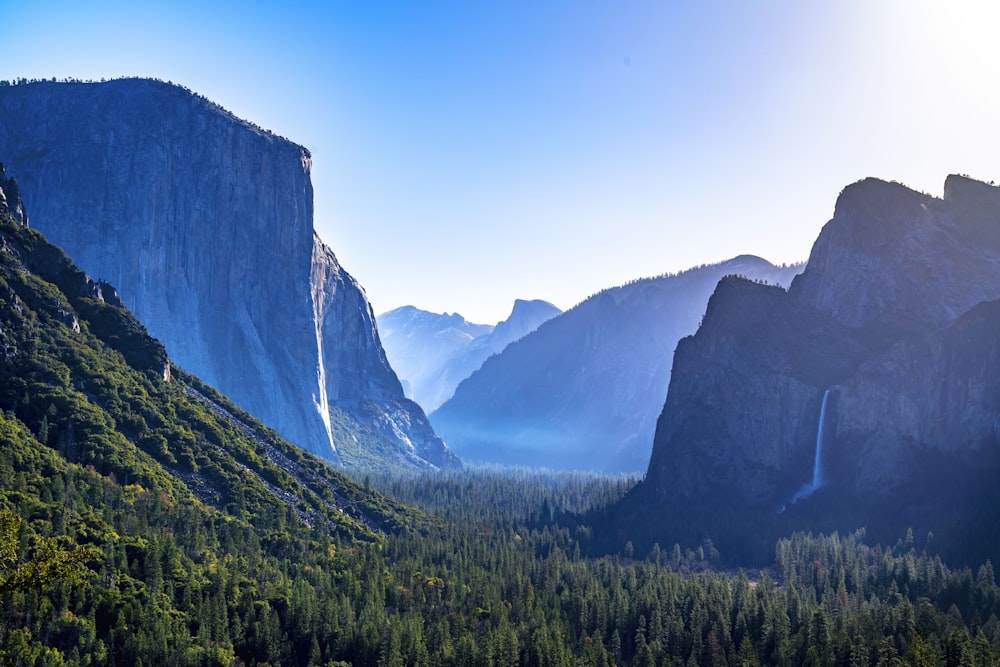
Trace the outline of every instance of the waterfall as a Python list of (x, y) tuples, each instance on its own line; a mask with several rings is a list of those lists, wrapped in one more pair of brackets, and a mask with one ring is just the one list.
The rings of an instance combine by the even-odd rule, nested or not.
[(822, 450), (823, 446), (825, 417), (828, 399), (830, 392), (829, 387), (824, 393), (821, 404), (818, 428), (817, 430), (815, 454), (814, 458), (813, 475), (811, 486), (813, 491), (820, 487), (823, 483), (822, 474)]
[(320, 312), (321, 308), (314, 294), (313, 299), (315, 333), (317, 345), (317, 367), (318, 397), (314, 395), (313, 400), (323, 422), (330, 446), (333, 454), (337, 455), (337, 451), (332, 433), (332, 427), (326, 386), (325, 369), (323, 354), (322, 320)]
[(825, 417), (828, 399), (831, 389), (827, 388), (824, 393), (822, 399), (816, 437), (813, 472), (811, 481), (805, 484), (791, 499), (792, 503), (809, 496), (822, 486), (824, 482), (822, 472), (822, 455), (824, 436)]

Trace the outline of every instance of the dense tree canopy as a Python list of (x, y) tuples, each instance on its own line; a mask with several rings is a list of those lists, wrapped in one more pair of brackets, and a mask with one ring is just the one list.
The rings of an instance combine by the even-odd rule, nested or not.
[[(286, 443), (196, 379), (174, 369), (168, 381), (157, 369), (158, 351), (116, 306), (98, 303), (86, 283), (49, 249), (39, 261), (40, 236), (6, 219), (0, 225), (0, 623), (0, 664), (39, 665), (741, 665), (995, 665), (1000, 659), (1000, 593), (989, 561), (974, 569), (949, 569), (931, 549), (935, 541), (906, 534), (893, 546), (869, 545), (862, 530), (845, 536), (796, 533), (776, 542), (773, 565), (753, 571), (722, 571), (726, 558), (707, 537), (692, 543), (670, 539), (637, 549), (625, 526), (598, 525), (599, 509), (624, 495), (635, 479), (483, 469), (371, 478), (360, 484)], [(109, 316), (129, 324), (128, 336), (112, 336), (87, 318)], [(611, 530), (621, 548), (607, 554), (597, 533)]]

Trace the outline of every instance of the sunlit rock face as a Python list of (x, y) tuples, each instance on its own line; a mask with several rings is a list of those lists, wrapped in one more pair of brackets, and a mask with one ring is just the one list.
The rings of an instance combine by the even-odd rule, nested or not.
[(15, 179), (7, 177), (4, 165), (0, 162), (0, 214), (6, 214), (11, 215), (14, 219), (22, 224), (27, 225), (29, 221), (24, 209), (23, 202), (20, 197), (20, 190)]
[(956, 490), (952, 479), (972, 470), (965, 488), (973, 488), (983, 474), (995, 474), (1000, 432), (1000, 188), (953, 175), (947, 179), (942, 199), (918, 193), (899, 185), (868, 178), (843, 190), (833, 217), (818, 237), (805, 270), (786, 291), (731, 278), (719, 284), (699, 331), (678, 344), (666, 404), (659, 419), (647, 478), (630, 500), (640, 505), (653, 499), (667, 512), (699, 506), (784, 509), (813, 474), (823, 392), (830, 389), (822, 455), (825, 512), (830, 516), (856, 498), (875, 505), (889, 498), (910, 509), (941, 502)]
[(86, 272), (115, 284), (129, 307), (165, 345), (179, 365), (203, 378), (293, 442), (327, 458), (337, 458), (339, 445), (331, 435), (326, 407), (341, 407), (356, 417), (355, 405), (371, 404), (397, 428), (386, 427), (403, 453), (419, 442), (428, 460), (442, 461), (452, 458), (417, 406), (406, 402), (380, 347), (373, 319), (363, 292), (314, 234), (310, 154), (306, 149), (241, 120), (207, 100), (175, 85), (135, 79), (99, 83), (36, 83), (0, 87), (0, 153), (32, 213), (31, 224), (66, 250)]
[(462, 458), (502, 464), (607, 472), (641, 472), (648, 465), (655, 424), (663, 406), (670, 377), (670, 362), (677, 340), (695, 331), (705, 312), (706, 302), (720, 278), (739, 273), (761, 283), (789, 284), (802, 265), (781, 268), (755, 256), (740, 256), (722, 263), (699, 267), (674, 275), (644, 279), (600, 292), (546, 323), (485, 362), (481, 368), (458, 386), (453, 397), (430, 415), (435, 427)]

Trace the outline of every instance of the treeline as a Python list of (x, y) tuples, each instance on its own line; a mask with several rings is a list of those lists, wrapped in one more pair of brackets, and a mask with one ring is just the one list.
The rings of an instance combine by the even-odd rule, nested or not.
[[(558, 482), (477, 470), (463, 483), (455, 475), (391, 481), (395, 492), (429, 510), (452, 517), (433, 539), (389, 537), (385, 551), (399, 586), (387, 602), (393, 611), (380, 655), (388, 664), (659, 665), (995, 665), (1000, 657), (1000, 594), (989, 562), (977, 570), (950, 570), (938, 557), (917, 551), (911, 534), (891, 548), (864, 544), (864, 532), (826, 537), (797, 533), (776, 543), (774, 566), (762, 572), (712, 572), (711, 565), (719, 559), (710, 540), (697, 545), (654, 546), (647, 555), (634, 554), (628, 542), (622, 554), (587, 558), (593, 529), (585, 526), (563, 527), (558, 522), (558, 507), (577, 504), (591, 506), (587, 498), (612, 498), (625, 489), (620, 481), (573, 474)], [(413, 635), (413, 627), (441, 627), (445, 624), (453, 630), (443, 645), (440, 636)], [(556, 521), (535, 521), (546, 512), (530, 507), (539, 500), (557, 515)], [(428, 663), (412, 659), (413, 655), (428, 655)], [(397, 636), (406, 639), (396, 651)]]
[[(563, 527), (529, 505), (588, 504), (593, 492), (608, 498), (622, 491), (622, 480), (513, 476), (498, 470), (392, 480), (392, 486), (453, 518), (433, 528), (384, 536), (381, 543), (361, 543), (317, 534), (290, 515), (258, 527), (205, 514), (198, 509), (60, 462), (48, 447), (33, 454), (20, 447), (21, 460), (54, 481), (20, 473), (6, 497), (35, 498), (19, 508), (31, 516), (18, 535), (18, 550), (26, 557), (41, 536), (62, 535), (67, 547), (81, 541), (98, 545), (86, 585), (59, 585), (47, 591), (19, 591), (3, 599), (2, 658), (28, 665), (155, 664), (416, 665), (996, 665), (1000, 659), (1000, 595), (991, 565), (952, 571), (937, 557), (918, 552), (908, 537), (891, 547), (866, 545), (862, 531), (846, 536), (794, 535), (777, 543), (775, 566), (763, 572), (712, 572), (707, 561), (690, 560), (680, 545), (643, 554), (588, 557), (589, 527)], [(7, 415), (0, 422), (6, 452), (11, 441), (32, 442), (32, 436)]]
[[(194, 91), (183, 85), (153, 77), (122, 76), (109, 78), (102, 77), (99, 81), (91, 79), (81, 79), (74, 77), (29, 78), (20, 77), (9, 80), (0, 79), (0, 88), (37, 84), (58, 83), (81, 84), (107, 83), (121, 81), (151, 81), (175, 87), (191, 95), (208, 108), (217, 110), (233, 120), (269, 137), (272, 137), (293, 143), (288, 139), (256, 124), (251, 121), (241, 118), (221, 105)], [(304, 147), (300, 147), (308, 158), (312, 154)]]
[[(590, 295), (587, 299), (610, 293), (625, 287), (630, 287), (639, 284), (649, 284), (672, 278), (676, 278), (691, 273), (720, 266), (726, 262), (717, 262), (715, 263), (703, 263), (681, 271), (671, 272), (666, 272), (653, 276), (630, 279), (620, 285), (602, 289)], [(775, 269), (805, 268), (806, 261), (789, 263), (773, 264)], [(752, 279), (759, 284), (772, 285), (768, 281), (761, 279)], [(748, 279), (740, 274), (729, 274), (736, 277), (742, 277)]]

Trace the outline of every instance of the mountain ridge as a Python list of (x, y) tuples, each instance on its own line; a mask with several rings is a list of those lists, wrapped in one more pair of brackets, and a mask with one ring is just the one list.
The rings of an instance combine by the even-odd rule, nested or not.
[(485, 362), (481, 368), (460, 384), (452, 398), (430, 415), (431, 422), (461, 457), (494, 463), (635, 473), (647, 466), (656, 419), (662, 409), (669, 379), (669, 360), (678, 338), (696, 329), (711, 291), (720, 278), (732, 272), (748, 273), (758, 279), (787, 282), (802, 266), (778, 267), (748, 254), (715, 264), (696, 267), (680, 273), (635, 280), (620, 287), (604, 289), (550, 321)]
[[(346, 508), (343, 498), (357, 496), (359, 486), (310, 455), (302, 453), (201, 380), (173, 366), (162, 343), (154, 339), (117, 296), (113, 286), (87, 277), (62, 251), (12, 215), (0, 201), (0, 283), (0, 337), (5, 354), (0, 357), (0, 400), (11, 415), (33, 429), (41, 444), (58, 445), (64, 457), (93, 466), (102, 476), (118, 470), (124, 479), (136, 478), (136, 471), (124, 472), (134, 459), (151, 470), (159, 466), (173, 478), (172, 486), (225, 511), (227, 476), (214, 477), (216, 466), (241, 468), (267, 494), (308, 523), (321, 519), (329, 528), (372, 539), (375, 532), (390, 525), (389, 515), (361, 514)], [(240, 444), (226, 439), (214, 418), (190, 408), (192, 399), (242, 434)], [(327, 487), (324, 501), (305, 490), (310, 482)], [(0, 192), (9, 190), (0, 170)], [(155, 401), (162, 399), (171, 405), (168, 411)], [(108, 455), (124, 446), (126, 454)], [(306, 486), (294, 486), (307, 477)], [(152, 477), (142, 483), (158, 484)]]
[(484, 325), (467, 322), (460, 314), (432, 313), (408, 305), (377, 316), (386, 352), (403, 383), (409, 386), (411, 395), (430, 413), (450, 397), (460, 382), (476, 370), (491, 356), (499, 353), (508, 345), (534, 330), (542, 323), (561, 312), (557, 307), (544, 300), (516, 299), (509, 316), (495, 325)]

